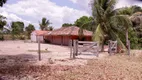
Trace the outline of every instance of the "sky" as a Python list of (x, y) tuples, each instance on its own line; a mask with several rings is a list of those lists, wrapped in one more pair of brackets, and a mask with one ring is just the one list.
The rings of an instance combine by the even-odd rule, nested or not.
[[(39, 24), (42, 18), (42, 17), (46, 17), (52, 24), (49, 26), (53, 26), (55, 28), (60, 28), (63, 23), (74, 23), (74, 21), (82, 16), (91, 16), (91, 11), (90, 0), (8, 0), (6, 4), (1, 8), (0, 9), (0, 14), (6, 17), (7, 17), (7, 21), (9, 24), (13, 21), (23, 21), (25, 23), (25, 27), (26, 26), (30, 23), (34, 25), (36, 29), (39, 29)], [(117, 4), (116, 4), (115, 8), (119, 8), (134, 5), (138, 5), (142, 7), (142, 3), (141, 0), (117, 0)]]

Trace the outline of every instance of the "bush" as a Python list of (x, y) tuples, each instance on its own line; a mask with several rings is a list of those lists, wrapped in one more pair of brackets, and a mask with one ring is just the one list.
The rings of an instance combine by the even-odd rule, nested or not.
[(20, 35), (19, 38), (21, 40), (25, 40), (26, 36), (24, 35)]
[(3, 35), (0, 36), (0, 41), (3, 41), (4, 39)]
[(4, 40), (12, 40), (12, 35), (8, 34), (4, 34)]

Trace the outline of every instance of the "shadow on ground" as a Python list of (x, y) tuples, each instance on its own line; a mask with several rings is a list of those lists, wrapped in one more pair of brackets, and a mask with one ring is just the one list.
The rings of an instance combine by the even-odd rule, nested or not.
[[(41, 78), (46, 76), (47, 77), (51, 78), (49, 77), (51, 76), (56, 78), (57, 75), (54, 73), (60, 71), (65, 71), (71, 69), (72, 67), (58, 65), (54, 66), (50, 65), (34, 65), (34, 63), (36, 63), (38, 59), (37, 60), (37, 56), (35, 56), (28, 54), (29, 55), (25, 54), (20, 54), (22, 55), (0, 55), (0, 80), (42, 80)], [(52, 79), (46, 79), (49, 80), (54, 80), (54, 78)]]
[(26, 75), (25, 70), (29, 68), (26, 68), (31, 64), (35, 63), (37, 61), (36, 56), (35, 56), (28, 54), (22, 54), (18, 55), (0, 55), (0, 80), (8, 80), (15, 76), (15, 77), (18, 76), (22, 75)]

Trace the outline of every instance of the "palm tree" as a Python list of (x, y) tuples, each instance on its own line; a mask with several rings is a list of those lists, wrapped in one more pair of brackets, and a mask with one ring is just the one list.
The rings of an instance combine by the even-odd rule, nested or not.
[(39, 23), (41, 31), (42, 30), (47, 30), (49, 25), (51, 24), (49, 20), (48, 20), (44, 17), (43, 16), (42, 21), (43, 22)]
[[(120, 26), (122, 30), (126, 31), (125, 32), (126, 40), (126, 48), (128, 48), (129, 41), (128, 43), (129, 40), (128, 39), (129, 34), (128, 36), (129, 32), (128, 34), (129, 30), (129, 28), (132, 28), (132, 23), (130, 19), (128, 18), (131, 16), (125, 15), (115, 15), (117, 16), (113, 16), (116, 18), (112, 20), (114, 20), (113, 23), (115, 20), (116, 23), (115, 24)], [(123, 26), (123, 27), (122, 28), (122, 26)]]
[(95, 41), (99, 41), (100, 44), (102, 48), (101, 49), (102, 52), (104, 49), (104, 43), (107, 39), (116, 40), (118, 41), (118, 45), (124, 48), (125, 48), (125, 47), (118, 33), (124, 32), (125, 31), (121, 29), (124, 29), (120, 26), (124, 26), (124, 28), (126, 32), (126, 39), (127, 37), (126, 41), (128, 42), (128, 29), (131, 24), (131, 21), (130, 21), (128, 16), (124, 15), (118, 15), (114, 14), (117, 12), (114, 9), (114, 8), (116, 1), (114, 0), (93, 0), (92, 5), (92, 14), (96, 22), (94, 22), (98, 25), (95, 32), (94, 33), (93, 40)]
[(4, 4), (8, 1), (6, 0), (0, 0), (0, 5), (2, 8), (3, 4)]

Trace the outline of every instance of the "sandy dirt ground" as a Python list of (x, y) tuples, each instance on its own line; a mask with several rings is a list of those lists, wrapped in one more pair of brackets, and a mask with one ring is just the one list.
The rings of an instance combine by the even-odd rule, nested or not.
[(66, 46), (55, 45), (49, 44), (41, 44), (41, 50), (47, 51), (49, 52), (43, 53), (42, 54), (42, 60), (38, 62), (38, 53), (36, 52), (31, 52), (38, 49), (38, 44), (36, 43), (29, 43), (22, 41), (1, 41), (0, 44), (0, 80), (142, 80), (142, 50), (132, 50), (130, 56), (122, 54), (118, 54), (110, 56), (109, 56), (107, 52), (101, 53), (100, 52), (99, 57), (97, 57), (91, 53), (82, 53), (84, 54), (78, 56), (77, 59), (72, 60), (71, 58), (70, 60), (70, 48)]
[[(4, 57), (8, 56), (12, 56), (16, 57), (15, 56), (19, 57), (24, 60), (35, 61), (37, 61), (36, 63), (37, 65), (48, 64), (50, 62), (55, 64), (70, 65), (81, 65), (86, 64), (88, 59), (92, 59), (97, 58), (96, 56), (91, 53), (85, 53), (76, 57), (78, 58), (74, 60), (70, 60), (70, 48), (67, 46), (54, 45), (50, 44), (41, 44), (41, 50), (47, 51), (46, 50), (49, 52), (41, 53), (42, 60), (38, 62), (38, 53), (36, 52), (31, 52), (31, 50), (33, 51), (38, 50), (38, 44), (36, 43), (30, 43), (22, 41), (1, 41), (0, 44), (0, 55)], [(101, 55), (100, 53), (99, 58), (106, 56), (107, 54), (106, 55), (102, 54)]]

